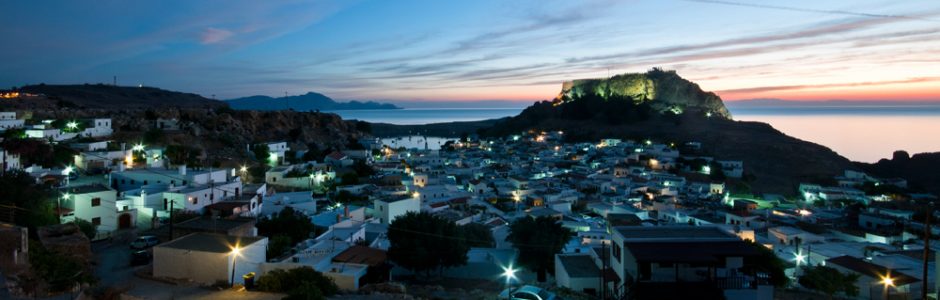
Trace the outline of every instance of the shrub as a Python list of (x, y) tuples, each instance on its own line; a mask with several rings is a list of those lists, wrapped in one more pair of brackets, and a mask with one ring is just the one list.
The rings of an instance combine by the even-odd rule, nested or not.
[(269, 272), (258, 279), (257, 285), (259, 290), (269, 292), (287, 293), (289, 295), (284, 299), (324, 299), (337, 293), (338, 289), (332, 279), (313, 269), (307, 266), (303, 267), (286, 270), (276, 270)]

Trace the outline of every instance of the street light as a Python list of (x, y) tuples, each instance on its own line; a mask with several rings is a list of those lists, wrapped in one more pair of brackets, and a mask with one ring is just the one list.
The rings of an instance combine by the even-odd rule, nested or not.
[(882, 299), (888, 299), (888, 296), (889, 288), (895, 286), (894, 281), (894, 279), (890, 277), (890, 274), (885, 275), (887, 276), (883, 276), (881, 282), (884, 286)]
[(78, 124), (77, 122), (73, 121), (66, 123), (67, 128), (71, 130), (75, 130), (77, 128)]
[(517, 270), (515, 270), (511, 264), (507, 267), (503, 268), (504, 272), (503, 272), (502, 276), (506, 277), (507, 291), (507, 299), (512, 299), (511, 282), (511, 280), (516, 278), (515, 274)]
[(236, 263), (236, 259), (240, 252), (240, 249), (238, 245), (237, 245), (231, 250), (230, 254), (232, 257), (232, 266), (231, 279), (230, 283), (233, 288), (234, 286), (234, 282)]
[(139, 151), (143, 151), (145, 148), (143, 144), (138, 143), (132, 147), (132, 151), (139, 152)]
[(795, 255), (795, 259), (796, 261), (798, 266), (801, 264), (805, 263), (806, 259), (806, 256), (801, 253), (796, 253)]

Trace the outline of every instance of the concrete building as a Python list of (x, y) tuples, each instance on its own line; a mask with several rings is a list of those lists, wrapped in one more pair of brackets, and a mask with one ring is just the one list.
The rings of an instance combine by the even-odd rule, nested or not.
[(242, 276), (251, 272), (261, 274), (261, 264), (265, 263), (265, 258), (268, 240), (266, 237), (246, 237), (232, 236), (208, 233), (194, 233), (154, 247), (153, 252), (153, 276), (160, 278), (185, 279), (204, 284), (213, 284), (220, 281), (231, 283), (233, 275), (235, 284), (244, 284)]
[(133, 207), (122, 207), (119, 212), (116, 202), (118, 192), (100, 184), (83, 185), (67, 187), (60, 190), (62, 195), (57, 204), (62, 223), (70, 222), (76, 219), (86, 220), (97, 226), (97, 234), (94, 239), (108, 238), (114, 230), (133, 228), (136, 224), (137, 209)]
[(555, 279), (558, 286), (565, 287), (578, 292), (582, 292), (591, 295), (596, 295), (600, 290), (600, 281), (601, 274), (600, 269), (597, 265), (594, 258), (588, 254), (580, 253), (578, 254), (559, 254), (555, 255)]
[(374, 202), (374, 210), (375, 216), (381, 224), (388, 224), (398, 217), (406, 214), (409, 212), (420, 212), (421, 208), (421, 202), (418, 198), (407, 196), (403, 196), (399, 198), (385, 199), (376, 199)]
[(25, 121), (21, 119), (16, 119), (16, 112), (0, 112), (0, 132), (2, 132), (11, 129), (20, 128), (24, 127)]
[[(737, 237), (717, 227), (707, 226), (661, 226), (655, 227), (628, 226), (615, 228), (613, 232), (610, 264), (621, 282), (633, 281), (631, 285), (640, 299), (681, 299), (685, 298), (708, 299), (757, 299), (768, 300), (773, 299), (773, 287), (758, 274), (747, 274), (744, 257), (760, 255), (757, 251)], [(623, 285), (612, 288), (622, 289)]]

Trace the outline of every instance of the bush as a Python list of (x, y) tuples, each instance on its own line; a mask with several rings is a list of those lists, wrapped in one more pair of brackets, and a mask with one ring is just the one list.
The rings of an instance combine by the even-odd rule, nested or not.
[(289, 296), (283, 299), (324, 299), (337, 293), (338, 289), (332, 279), (313, 269), (307, 266), (303, 267), (286, 270), (274, 270), (260, 277), (257, 282), (258, 290), (268, 292), (287, 293)]
[(77, 218), (73, 221), (83, 234), (90, 239), (94, 239), (97, 233), (97, 226), (90, 222), (83, 219)]

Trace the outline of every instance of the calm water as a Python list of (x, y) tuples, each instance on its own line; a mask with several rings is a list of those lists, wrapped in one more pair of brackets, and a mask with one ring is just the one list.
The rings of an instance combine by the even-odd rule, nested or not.
[(333, 113), (337, 113), (345, 119), (354, 119), (377, 123), (386, 123), (403, 125), (407, 125), (464, 121), (474, 121), (499, 118), (518, 115), (524, 108), (406, 108), (395, 110), (356, 110), (330, 111)]
[[(874, 106), (852, 107), (838, 106), (737, 108), (729, 107), (736, 120), (765, 122), (788, 135), (828, 147), (853, 161), (874, 162), (881, 158), (888, 158), (896, 150), (905, 150), (912, 154), (916, 153), (940, 151), (940, 105), (934, 106)], [(374, 110), (334, 111), (346, 119), (357, 119), (372, 122), (399, 124), (421, 124), (460, 121), (472, 121), (513, 116), (521, 112), (523, 108), (463, 109), (437, 108), (410, 109), (396, 110)], [(424, 142), (413, 136), (412, 140), (387, 140), (389, 144), (409, 147), (424, 148)], [(431, 138), (428, 147), (434, 149), (447, 140), (443, 138)]]

